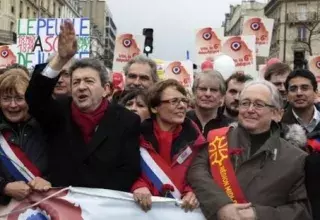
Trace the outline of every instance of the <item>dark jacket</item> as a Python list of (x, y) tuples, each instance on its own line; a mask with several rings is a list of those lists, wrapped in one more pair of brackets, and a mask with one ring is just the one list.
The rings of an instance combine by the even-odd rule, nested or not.
[[(312, 220), (308, 204), (308, 200), (304, 182), (305, 180), (304, 165), (306, 153), (286, 140), (285, 137), (292, 137), (294, 134), (282, 134), (282, 129), (274, 124), (271, 129), (271, 136), (261, 147), (256, 153), (250, 156), (250, 140), (249, 135), (242, 126), (232, 126), (227, 135), (229, 149), (242, 148), (245, 150), (235, 159), (231, 160), (241, 189), (247, 201), (252, 203), (256, 211), (257, 219), (262, 220)], [(195, 159), (188, 172), (188, 181), (192, 187), (200, 203), (200, 207), (208, 220), (217, 220), (216, 215), (219, 209), (228, 204), (233, 203), (227, 195), (213, 180), (211, 173), (211, 167), (209, 163), (209, 156), (208, 149), (203, 149)], [(301, 134), (293, 136), (297, 139), (303, 138), (304, 134), (300, 127), (300, 131), (295, 131), (296, 134)], [(295, 142), (295, 140), (290, 141)]]
[[(8, 144), (12, 143), (17, 146), (19, 146), (26, 155), (31, 162), (40, 170), (43, 178), (46, 178), (47, 172), (47, 145), (46, 138), (41, 129), (38, 123), (32, 118), (27, 121), (27, 122), (19, 124), (14, 123), (10, 123), (6, 121), (1, 111), (0, 116), (2, 119), (0, 123), (0, 133), (9, 132), (10, 136), (6, 140)], [(6, 205), (10, 201), (10, 197), (4, 195), (3, 190), (7, 183), (17, 181), (6, 169), (4, 165), (0, 162), (0, 199), (0, 204)]]
[(52, 79), (46, 77), (41, 74), (46, 65), (42, 64), (36, 66), (28, 88), (26, 92), (26, 100), (29, 106), (29, 111), (37, 120), (41, 125), (48, 136), (49, 144), (48, 154), (49, 158), (50, 180), (54, 186), (73, 186), (110, 189), (124, 191), (129, 191), (131, 186), (140, 174), (139, 135), (140, 118), (135, 114), (116, 104), (109, 104), (103, 117), (98, 125), (96, 130), (90, 142), (86, 145), (80, 130), (71, 117), (71, 98), (64, 100), (56, 100), (52, 99), (52, 93), (55, 85), (59, 77)]
[[(311, 203), (313, 215), (314, 220), (320, 220), (320, 168), (319, 170), (320, 164), (320, 152), (314, 151), (310, 146), (306, 145), (305, 150), (309, 152), (309, 154), (306, 159), (305, 165), (306, 179), (306, 186), (308, 194), (308, 197)], [(292, 108), (288, 108), (286, 112), (283, 117), (282, 122), (288, 124), (300, 124), (293, 115)], [(316, 139), (320, 139), (320, 122), (313, 131), (309, 133), (305, 130), (308, 140)], [(319, 105), (315, 105), (318, 110), (319, 110)]]
[[(192, 159), (196, 156), (200, 149), (201, 149), (207, 145), (207, 143), (205, 139), (195, 124), (190, 119), (186, 118), (182, 125), (182, 129), (177, 137), (173, 141), (171, 148), (171, 156), (172, 162), (170, 166), (172, 172), (175, 176), (175, 178), (181, 187), (177, 189), (181, 192), (182, 197), (186, 193), (192, 191), (190, 187), (186, 182), (186, 174), (187, 170), (191, 163)], [(154, 132), (153, 119), (147, 119), (142, 123), (141, 136), (140, 146), (144, 148), (149, 151), (150, 155), (157, 154), (159, 153), (159, 143)], [(150, 191), (153, 196), (163, 196), (162, 191), (160, 193), (144, 173), (135, 183), (132, 188), (133, 192), (136, 188), (147, 187)], [(192, 154), (181, 164), (177, 162), (178, 157), (185, 151), (189, 146), (192, 150)]]
[(231, 123), (234, 121), (223, 114), (223, 111), (218, 110), (216, 118), (211, 120), (203, 127), (202, 127), (201, 123), (194, 110), (190, 110), (192, 111), (187, 112), (187, 117), (195, 122), (204, 136), (205, 137), (206, 137), (210, 130), (216, 129), (227, 126)]

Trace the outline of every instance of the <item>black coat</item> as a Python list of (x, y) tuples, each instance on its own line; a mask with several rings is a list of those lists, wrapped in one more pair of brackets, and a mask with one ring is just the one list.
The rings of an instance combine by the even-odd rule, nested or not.
[(49, 179), (54, 186), (73, 186), (110, 189), (124, 191), (129, 191), (131, 186), (140, 175), (140, 156), (139, 147), (140, 119), (137, 115), (122, 107), (116, 104), (109, 104), (107, 109), (94, 134), (91, 141), (87, 144), (85, 143), (79, 128), (74, 122), (71, 116), (71, 98), (63, 100), (56, 100), (52, 99), (52, 93), (58, 78), (52, 79), (46, 77), (41, 74), (46, 64), (36, 65), (33, 75), (26, 93), (26, 100), (29, 106), (30, 114), (34, 116), (43, 128), (47, 135), (49, 140), (48, 158), (49, 162), (49, 170), (50, 174)]
[[(6, 140), (9, 144), (11, 143), (19, 147), (25, 154), (28, 158), (41, 172), (42, 178), (46, 178), (47, 174), (47, 145), (46, 138), (41, 129), (38, 123), (32, 118), (27, 121), (23, 123), (10, 123), (6, 121), (4, 116), (0, 110), (0, 116), (1, 120), (0, 125), (0, 132), (11, 132), (10, 136)], [(4, 165), (0, 161), (0, 204), (5, 205), (9, 202), (11, 198), (3, 194), (3, 190), (7, 183), (13, 182), (17, 181), (9, 172)]]
[(217, 116), (216, 118), (211, 120), (203, 127), (202, 127), (201, 123), (194, 110), (190, 110), (192, 111), (187, 112), (187, 117), (195, 122), (206, 139), (209, 132), (209, 131), (220, 128), (228, 126), (234, 121), (223, 114), (223, 111), (218, 111)]
[[(306, 184), (306, 188), (308, 193), (308, 197), (310, 201), (312, 207), (313, 217), (314, 220), (320, 220), (320, 168), (319, 170), (320, 164), (320, 152), (314, 151), (308, 146), (306, 146), (306, 150), (308, 150), (309, 154), (306, 158), (305, 164)], [(299, 124), (294, 115), (290, 106), (285, 113), (283, 117), (282, 122), (286, 124)], [(307, 139), (320, 139), (320, 122), (316, 127), (313, 132), (308, 133), (306, 130)], [(319, 105), (316, 105), (316, 107), (319, 112)]]

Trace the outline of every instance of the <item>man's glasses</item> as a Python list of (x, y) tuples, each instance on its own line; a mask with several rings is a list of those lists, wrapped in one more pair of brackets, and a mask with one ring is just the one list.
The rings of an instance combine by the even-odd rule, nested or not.
[(267, 107), (273, 108), (275, 106), (268, 104), (267, 104), (262, 101), (258, 101), (252, 102), (248, 100), (244, 100), (239, 103), (239, 107), (243, 109), (249, 109), (251, 105), (252, 105), (254, 109), (259, 110), (261, 110)]

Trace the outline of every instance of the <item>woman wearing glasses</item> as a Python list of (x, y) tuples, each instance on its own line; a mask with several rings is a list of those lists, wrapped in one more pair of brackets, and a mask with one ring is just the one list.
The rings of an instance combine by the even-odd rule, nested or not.
[(28, 196), (33, 190), (40, 191), (46, 191), (51, 188), (51, 184), (42, 178), (46, 173), (47, 164), (46, 151), (46, 143), (43, 135), (38, 125), (28, 113), (28, 106), (24, 97), (26, 89), (29, 83), (29, 77), (20, 71), (8, 70), (0, 78), (0, 103), (1, 107), (0, 132), (0, 204), (7, 204), (11, 198), (21, 200)]
[(191, 210), (198, 207), (198, 202), (190, 187), (186, 183), (186, 172), (194, 156), (200, 149), (206, 145), (205, 139), (195, 124), (190, 120), (186, 118), (186, 113), (189, 102), (185, 88), (176, 80), (170, 79), (156, 83), (148, 90), (148, 106), (151, 112), (151, 119), (146, 120), (142, 123), (141, 134), (142, 132), (140, 145), (142, 174), (138, 181), (133, 185), (132, 189), (136, 202), (146, 211), (151, 208), (151, 196), (157, 196), (174, 198), (183, 201), (182, 206), (185, 210)]

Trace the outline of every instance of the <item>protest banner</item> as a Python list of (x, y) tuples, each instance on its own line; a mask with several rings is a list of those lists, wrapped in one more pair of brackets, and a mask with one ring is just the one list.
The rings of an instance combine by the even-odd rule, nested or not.
[(0, 46), (0, 69), (2, 69), (6, 68), (6, 67), (11, 65), (17, 63), (17, 45), (3, 45), (5, 46)]
[(255, 35), (256, 37), (256, 55), (262, 57), (269, 57), (270, 48), (272, 37), (273, 27), (274, 23), (274, 19), (265, 18), (257, 17), (244, 16), (243, 26), (243, 30), (242, 35)]
[(104, 220), (108, 219), (117, 220), (160, 220), (164, 219), (169, 220), (175, 220), (179, 219), (188, 220), (206, 220), (199, 209), (186, 213), (179, 207), (182, 202), (172, 199), (156, 197), (152, 197), (152, 209), (146, 213), (137, 205), (133, 198), (132, 194), (123, 192), (102, 189), (82, 188), (77, 188), (70, 187), (60, 190), (56, 189), (52, 190), (47, 193), (34, 193), (22, 201), (12, 200), (8, 206), (0, 206), (0, 219), (5, 220), (47, 220), (51, 219), (68, 220)]
[(319, 87), (320, 85), (320, 56), (310, 56), (309, 58), (308, 67), (309, 65), (309, 69), (315, 76)]
[(224, 28), (215, 28), (205, 27), (207, 28), (203, 28), (196, 30), (196, 63), (200, 66), (204, 61), (208, 60), (213, 61), (214, 56), (220, 53), (221, 51), (221, 43), (223, 39), (224, 35)]
[(90, 22), (88, 18), (74, 18), (70, 19), (54, 18), (39, 18), (37, 19), (19, 19), (17, 22), (17, 44), (18, 50), (17, 55), (18, 63), (25, 66), (29, 68), (37, 64), (46, 62), (46, 59), (53, 53), (57, 52), (58, 40), (58, 36), (60, 32), (60, 26), (65, 20), (69, 20), (73, 23), (78, 42), (78, 51), (74, 58), (82, 58), (89, 57), (90, 53)]
[(246, 74), (248, 74), (255, 78), (257, 77), (256, 62), (256, 51), (255, 46), (256, 48), (255, 41), (256, 37), (253, 35), (249, 36), (245, 36), (241, 35), (243, 36), (236, 36), (224, 37), (222, 45), (222, 53), (229, 56), (234, 60), (236, 68), (236, 72), (240, 72)]
[(113, 71), (116, 72), (123, 72), (123, 69), (126, 64), (135, 56), (141, 54), (143, 51), (144, 36), (142, 35), (134, 35), (127, 33), (119, 35), (118, 35), (116, 39), (114, 55), (113, 67)]
[(157, 74), (160, 80), (163, 80), (165, 77), (165, 67), (164, 65), (165, 61), (160, 59), (152, 59), (156, 62), (157, 66)]
[(193, 65), (192, 61), (188, 60), (184, 61), (164, 61), (163, 63), (164, 75), (163, 79), (175, 79), (181, 83), (185, 88), (191, 91), (194, 77), (193, 76)]

